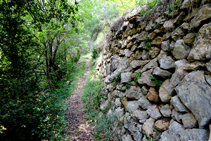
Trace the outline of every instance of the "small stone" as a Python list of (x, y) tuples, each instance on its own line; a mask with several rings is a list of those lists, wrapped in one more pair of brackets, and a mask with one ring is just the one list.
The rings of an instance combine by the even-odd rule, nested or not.
[(185, 32), (180, 28), (182, 27), (178, 27), (177, 29), (173, 31), (171, 35), (172, 39), (174, 39), (174, 41), (176, 41), (180, 39), (182, 39), (185, 34)]
[(155, 119), (156, 120), (160, 118), (161, 117), (163, 116), (160, 114), (159, 110), (156, 105), (152, 105), (147, 111), (147, 112), (150, 116), (151, 117)]
[(121, 105), (121, 103), (120, 98), (116, 98), (115, 102), (115, 106), (118, 107), (122, 106)]
[(141, 141), (141, 140), (143, 136), (142, 131), (141, 133), (142, 129), (142, 125), (139, 124), (135, 122), (131, 122), (129, 125), (128, 129), (131, 133), (135, 141)]
[(149, 99), (148, 101), (144, 95), (143, 97), (142, 97), (138, 100), (142, 109), (146, 110), (150, 108), (152, 105), (149, 101)]
[(161, 78), (166, 78), (171, 76), (173, 74), (168, 71), (164, 70), (163, 70), (158, 67), (156, 67), (153, 72), (153, 75), (163, 77)]
[(169, 39), (168, 41), (164, 41), (161, 43), (161, 47), (163, 51), (169, 51), (170, 46)]
[(107, 100), (105, 101), (102, 103), (101, 102), (100, 108), (101, 110), (105, 110), (108, 106), (109, 105), (109, 101)]
[(140, 78), (138, 79), (138, 83), (144, 85), (142, 84), (146, 84), (146, 85), (154, 87), (156, 84), (152, 82), (152, 79), (151, 78), (153, 77), (151, 73), (152, 73), (152, 70), (148, 70), (148, 71), (142, 73)]
[(164, 117), (171, 117), (171, 106), (170, 108), (169, 104), (165, 104), (167, 105), (163, 105), (160, 107), (160, 111), (161, 113)]
[(159, 102), (159, 95), (156, 91), (155, 88), (151, 87), (150, 88), (148, 94), (146, 95), (146, 99), (147, 97), (150, 101), (155, 102)]
[(156, 129), (160, 130), (158, 131), (163, 131), (167, 130), (170, 125), (171, 124), (167, 121), (163, 120), (157, 120), (154, 125)]
[(169, 30), (174, 29), (174, 24), (173, 20), (168, 20), (170, 21), (165, 21), (164, 25), (163, 25), (166, 30)]
[(134, 60), (129, 64), (133, 67), (132, 68), (136, 69), (134, 68), (140, 67), (141, 68), (149, 62), (148, 60), (143, 60), (145, 61), (139, 60)]
[(145, 133), (146, 133), (147, 137), (151, 137), (153, 135), (153, 131), (154, 121), (156, 121), (152, 118), (148, 118), (150, 119), (146, 120), (146, 122), (144, 123), (142, 128)]
[(130, 101), (127, 103), (126, 110), (132, 113), (133, 112), (138, 109), (139, 109), (140, 103), (139, 101)]
[(143, 60), (145, 60), (149, 59), (149, 52), (145, 50), (143, 50), (142, 57)]
[(159, 96), (161, 100), (161, 101), (165, 103), (170, 101), (172, 96), (168, 94), (168, 89), (170, 82), (170, 80), (168, 79), (164, 81), (160, 87), (159, 92)]
[(132, 72), (127, 72), (125, 73), (121, 73), (121, 83), (126, 83), (132, 80), (131, 79)]
[(173, 119), (180, 123), (181, 123), (181, 119), (182, 113), (179, 112), (174, 109), (172, 111), (172, 115), (171, 115)]
[(159, 47), (161, 44), (163, 40), (162, 37), (159, 36), (155, 38), (151, 43), (151, 45), (154, 45)]
[(188, 111), (188, 110), (183, 104), (180, 100), (178, 96), (175, 96), (171, 98), (171, 103), (177, 111), (187, 113)]
[(184, 43), (188, 45), (193, 45), (194, 41), (196, 37), (196, 33), (190, 33), (186, 35), (183, 39), (184, 39)]
[(186, 44), (185, 46), (184, 40), (180, 39), (182, 40), (177, 40), (175, 44), (175, 46), (173, 50), (173, 54), (174, 56), (177, 60), (184, 59), (189, 55), (191, 49)]
[(182, 117), (181, 117), (184, 128), (189, 129), (193, 128), (197, 126), (197, 122), (193, 114), (189, 113), (182, 115)]
[(126, 57), (130, 57), (133, 52), (132, 52), (128, 49), (126, 49), (125, 48), (124, 53)]
[(149, 117), (146, 111), (143, 111), (137, 110), (133, 112), (132, 117), (136, 118), (139, 122), (140, 123), (142, 123), (143, 124), (148, 118)]
[(127, 97), (124, 97), (121, 101), (125, 108), (126, 108), (128, 104)]
[(131, 86), (130, 88), (126, 90), (125, 94), (127, 98), (134, 99), (138, 99), (144, 95), (142, 93), (140, 87), (135, 86)]
[(150, 52), (149, 50), (149, 55), (152, 60), (154, 58), (159, 54), (160, 50), (160, 49), (156, 47), (151, 47)]
[(132, 135), (123, 135), (122, 137), (122, 141), (133, 141), (132, 137), (130, 136)]
[(146, 71), (150, 69), (154, 69), (154, 68), (158, 67), (157, 58), (156, 58), (152, 60), (148, 63), (142, 68), (141, 73)]
[(160, 60), (159, 62), (160, 64), (160, 68), (167, 69), (171, 69), (175, 68), (175, 62), (172, 58), (171, 56), (167, 56), (165, 53)]

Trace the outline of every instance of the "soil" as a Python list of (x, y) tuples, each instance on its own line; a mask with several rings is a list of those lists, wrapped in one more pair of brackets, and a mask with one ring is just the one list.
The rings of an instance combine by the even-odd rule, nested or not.
[(72, 138), (69, 140), (74, 141), (94, 141), (92, 134), (93, 129), (91, 128), (87, 122), (85, 117), (86, 115), (83, 111), (83, 105), (81, 101), (81, 99), (83, 92), (83, 87), (86, 83), (86, 79), (89, 73), (89, 60), (87, 60), (86, 63), (86, 67), (84, 75), (80, 78), (78, 84), (77, 82), (76, 88), (74, 92), (70, 97), (68, 100), (70, 103), (70, 105), (65, 113), (68, 120), (68, 126), (69, 128), (66, 134), (67, 135), (68, 135)]

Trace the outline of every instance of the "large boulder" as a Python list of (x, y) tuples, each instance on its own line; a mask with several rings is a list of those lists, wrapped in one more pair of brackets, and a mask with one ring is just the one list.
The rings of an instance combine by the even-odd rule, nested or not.
[(191, 28), (195, 28), (199, 27), (202, 22), (206, 20), (211, 18), (211, 4), (206, 4), (208, 5), (204, 5), (198, 12), (195, 17), (191, 20), (191, 25), (190, 23), (191, 27)]
[(210, 60), (211, 58), (211, 46), (210, 42), (211, 34), (211, 23), (207, 24), (206, 24), (201, 27), (197, 36), (194, 43), (194, 46), (190, 53), (188, 57), (188, 61), (200, 60), (201, 61)]
[(207, 141), (208, 137), (208, 132), (206, 130), (202, 129), (189, 129), (185, 130), (182, 126), (182, 125), (175, 121), (170, 124), (172, 125), (170, 125), (168, 130), (162, 133), (161, 138), (159, 141)]
[(194, 115), (198, 121), (200, 128), (202, 128), (206, 126), (210, 122), (211, 118), (211, 102), (210, 104), (211, 98), (211, 86), (206, 82), (203, 71), (194, 71), (185, 76), (185, 77), (181, 83), (175, 89), (177, 93), (181, 100), (188, 109), (191, 110)]

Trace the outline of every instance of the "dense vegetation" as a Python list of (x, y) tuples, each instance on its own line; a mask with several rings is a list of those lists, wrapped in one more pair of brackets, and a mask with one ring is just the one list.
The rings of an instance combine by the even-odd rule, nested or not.
[(73, 88), (73, 80), (77, 75), (81, 75), (83, 71), (75, 72), (78, 69), (84, 68), (84, 64), (78, 66), (77, 63), (80, 58), (81, 54), (85, 54), (90, 51), (94, 52), (94, 58), (97, 58), (99, 52), (92, 47), (99, 46), (106, 32), (113, 21), (127, 9), (136, 5), (136, 0), (131, 1), (121, 0), (117, 1), (85, 0), (80, 2), (67, 0), (21, 0), (17, 1), (11, 0), (0, 0), (0, 89), (0, 140), (39, 140), (43, 139), (58, 140), (64, 140), (63, 134), (66, 126), (64, 111), (67, 105), (63, 105), (62, 101), (70, 95), (70, 92)]

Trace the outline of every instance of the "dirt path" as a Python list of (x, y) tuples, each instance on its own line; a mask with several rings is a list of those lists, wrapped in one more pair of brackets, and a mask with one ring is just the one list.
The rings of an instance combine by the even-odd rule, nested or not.
[(87, 124), (85, 117), (85, 113), (83, 113), (83, 105), (81, 101), (81, 99), (83, 92), (83, 86), (85, 85), (87, 76), (89, 73), (89, 60), (87, 60), (86, 63), (86, 69), (84, 75), (80, 78), (75, 90), (73, 94), (70, 98), (70, 105), (66, 113), (68, 119), (69, 125), (69, 131), (67, 134), (72, 138), (69, 140), (74, 141), (94, 141), (93, 137), (91, 133), (92, 132), (92, 128)]

